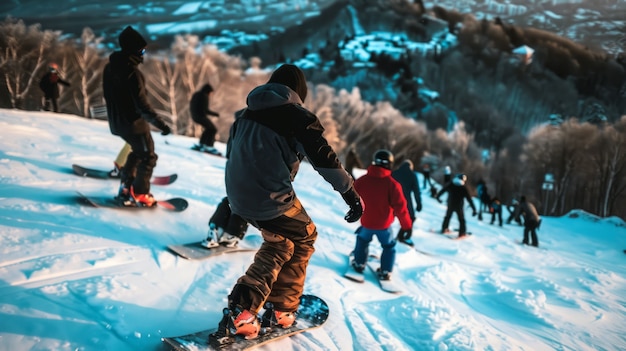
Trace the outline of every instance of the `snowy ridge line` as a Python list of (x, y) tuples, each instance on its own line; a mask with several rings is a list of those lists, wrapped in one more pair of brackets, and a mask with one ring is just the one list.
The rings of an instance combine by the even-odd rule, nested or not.
[(27, 262), (41, 259), (54, 256), (64, 256), (68, 254), (72, 254), (81, 253), (92, 251), (110, 250), (117, 249), (128, 249), (137, 248), (133, 246), (107, 247), (100, 247), (78, 248), (73, 250), (69, 250), (65, 249), (61, 251), (53, 253), (48, 253), (41, 255), (33, 255), (29, 257), (24, 257), (0, 263), (0, 268), (4, 268), (9, 266)]

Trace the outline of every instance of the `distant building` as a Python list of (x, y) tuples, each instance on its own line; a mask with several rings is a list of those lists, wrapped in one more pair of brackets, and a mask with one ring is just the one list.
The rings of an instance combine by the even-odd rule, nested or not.
[(510, 16), (520, 15), (526, 13), (528, 10), (527, 6), (521, 5), (512, 4), (507, 1), (505, 3), (501, 3), (497, 1), (493, 0), (486, 0), (487, 10), (493, 13), (504, 14)]
[(551, 0), (551, 4), (553, 5), (568, 4), (579, 4), (583, 2), (583, 0)]

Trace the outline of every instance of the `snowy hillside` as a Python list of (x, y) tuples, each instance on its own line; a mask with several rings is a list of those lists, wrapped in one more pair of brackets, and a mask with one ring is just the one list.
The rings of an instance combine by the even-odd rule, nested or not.
[[(199, 262), (183, 260), (166, 251), (166, 245), (203, 240), (208, 220), (224, 194), (224, 159), (189, 150), (195, 139), (154, 134), (158, 163), (154, 175), (178, 173), (179, 179), (172, 185), (151, 188), (157, 198), (186, 197), (191, 206), (180, 214), (157, 209), (137, 212), (85, 207), (76, 202), (75, 190), (94, 195), (115, 194), (117, 181), (82, 178), (71, 173), (72, 163), (109, 170), (123, 142), (110, 134), (106, 122), (53, 113), (0, 110), (0, 350), (164, 350), (160, 338), (216, 327), (228, 293), (254, 257), (251, 253), (226, 255)], [(457, 242), (429, 231), (440, 228), (445, 206), (423, 195), (424, 208), (414, 226), (414, 239), (423, 254), (400, 244), (394, 275), (405, 293), (397, 295), (382, 292), (371, 275), (362, 285), (341, 277), (354, 242), (354, 225), (342, 220), (348, 207), (323, 179), (305, 163), (298, 176), (295, 190), (319, 229), (319, 238), (308, 271), (305, 292), (323, 297), (330, 306), (330, 318), (322, 328), (265, 346), (267, 350), (625, 350), (624, 326), (626, 322), (626, 228), (620, 219), (601, 220), (577, 211), (564, 218), (544, 218), (539, 235), (540, 249), (521, 246), (522, 228), (516, 225), (495, 226), (470, 216), (468, 223), (471, 238)], [(262, 241), (258, 231), (250, 228), (245, 240), (256, 246)], [(375, 254), (381, 250), (375, 240), (370, 247)]]

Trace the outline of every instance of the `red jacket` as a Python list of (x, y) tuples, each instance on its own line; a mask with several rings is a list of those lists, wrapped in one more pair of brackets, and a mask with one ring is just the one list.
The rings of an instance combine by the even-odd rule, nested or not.
[(367, 170), (367, 174), (357, 179), (354, 184), (356, 190), (362, 198), (364, 210), (361, 220), (362, 227), (376, 230), (389, 228), (394, 220), (394, 216), (398, 218), (402, 229), (407, 230), (413, 226), (406, 205), (406, 200), (403, 194), (401, 185), (391, 177), (391, 171), (382, 167), (370, 165)]

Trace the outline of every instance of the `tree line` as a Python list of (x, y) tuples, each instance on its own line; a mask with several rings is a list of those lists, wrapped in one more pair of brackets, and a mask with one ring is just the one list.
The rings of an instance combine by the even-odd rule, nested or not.
[[(594, 125), (572, 117), (561, 125), (537, 125), (545, 116), (528, 123), (526, 134), (508, 123), (517, 118), (476, 97), (488, 89), (488, 99), (507, 101), (513, 95), (524, 99), (527, 108), (534, 109), (533, 96), (539, 106), (550, 99), (536, 92), (531, 93), (519, 86), (507, 89), (506, 85), (482, 87), (480, 79), (463, 84), (451, 78), (451, 71), (462, 71), (453, 61), (436, 63), (415, 59), (415, 71), (423, 70), (425, 80), (445, 87), (442, 91), (453, 92), (447, 103), (459, 109), (460, 123), (435, 129), (424, 121), (409, 118), (388, 101), (370, 102), (362, 99), (360, 87), (343, 89), (324, 84), (310, 84), (311, 93), (304, 104), (319, 116), (326, 129), (326, 136), (342, 158), (348, 149), (354, 145), (361, 160), (367, 165), (375, 149), (389, 148), (399, 160), (412, 159), (418, 171), (423, 164), (428, 163), (436, 180), (442, 181), (444, 166), (450, 166), (454, 172), (465, 172), (474, 184), (480, 179), (486, 180), (492, 194), (507, 202), (514, 197), (525, 195), (536, 202), (539, 209), (549, 215), (561, 215), (577, 207), (602, 216), (616, 215), (626, 219), (626, 117)], [(27, 26), (19, 20), (7, 19), (0, 26), (0, 72), (5, 79), (0, 84), (0, 107), (39, 110), (41, 96), (36, 83), (50, 61), (58, 63), (62, 74), (72, 85), (63, 91), (59, 103), (62, 111), (88, 117), (90, 106), (102, 104), (101, 73), (113, 48), (106, 48), (88, 27), (78, 39), (63, 39), (61, 33), (41, 29), (37, 26)], [(177, 134), (195, 136), (201, 131), (191, 122), (188, 110), (190, 96), (205, 83), (213, 84), (215, 90), (210, 107), (221, 113), (217, 123), (219, 140), (226, 141), (234, 113), (245, 106), (245, 97), (253, 87), (267, 82), (272, 68), (262, 68), (259, 58), (246, 59), (231, 56), (201, 42), (193, 35), (177, 36), (170, 49), (163, 52), (148, 52), (142, 70), (146, 76), (151, 102), (158, 112), (169, 120)], [(556, 90), (569, 92), (568, 85), (554, 77), (549, 94)], [(554, 175), (554, 188), (549, 191), (542, 189), (546, 172)], [(496, 70), (496, 77), (510, 79), (511, 84), (520, 84), (513, 78)], [(374, 79), (381, 89), (389, 83), (383, 76)], [(454, 52), (450, 57), (459, 60), (469, 60), (463, 55)], [(357, 80), (377, 75), (356, 73)], [(498, 69), (503, 72), (513, 67), (502, 63)], [(562, 100), (562, 105), (577, 104), (577, 100)], [(429, 69), (430, 65), (440, 66), (440, 71)], [(489, 150), (489, 159), (484, 158), (484, 149)], [(442, 113), (434, 108), (430, 114)]]

